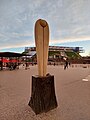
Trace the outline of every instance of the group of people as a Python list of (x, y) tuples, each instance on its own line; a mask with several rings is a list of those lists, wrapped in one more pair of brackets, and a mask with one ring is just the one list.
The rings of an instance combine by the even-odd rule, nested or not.
[(4, 66), (3, 63), (4, 62), (0, 61), (0, 70), (3, 70), (3, 67), (9, 68), (9, 70), (15, 70), (17, 68), (18, 69), (19, 68), (19, 64), (15, 63), (6, 63)]
[(15, 63), (9, 63), (11, 64), (7, 64), (6, 67), (7, 67), (11, 70), (15, 70), (16, 69), (18, 65)]

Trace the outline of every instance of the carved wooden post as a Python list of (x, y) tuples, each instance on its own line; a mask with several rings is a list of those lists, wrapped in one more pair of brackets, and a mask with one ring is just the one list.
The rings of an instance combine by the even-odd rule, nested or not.
[(35, 40), (36, 46), (37, 56), (38, 68), (38, 72), (39, 76), (46, 76), (47, 68), (48, 55), (48, 51), (49, 39), (49, 28), (47, 22), (44, 20), (39, 19), (36, 23), (35, 26)]
[(48, 57), (48, 53), (49, 37), (49, 28), (47, 22), (44, 20), (43, 20), (40, 19), (36, 21), (35, 28), (35, 37), (36, 49), (37, 55), (38, 71), (38, 75), (36, 76), (32, 76), (32, 90), (31, 97), (29, 102), (29, 106), (31, 106), (31, 107), (36, 114), (38, 114), (42, 112), (46, 112), (52, 109), (57, 107), (57, 102), (55, 94), (54, 81), (54, 76), (52, 75), (46, 75), (47, 73), (47, 67)]

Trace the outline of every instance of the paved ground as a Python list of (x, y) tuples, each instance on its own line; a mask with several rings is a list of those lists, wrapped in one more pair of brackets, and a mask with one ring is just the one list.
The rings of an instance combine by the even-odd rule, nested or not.
[[(11, 71), (0, 71), (0, 120), (90, 120), (90, 66), (89, 68), (75, 67), (70, 67), (69, 69), (65, 70), (60, 66), (48, 66), (48, 72), (54, 75), (55, 77), (55, 89), (58, 103), (58, 107), (57, 108), (46, 113), (41, 113), (43, 114), (36, 115), (28, 105), (29, 99), (30, 99), (31, 83), (31, 76), (37, 74), (37, 66), (31, 66), (29, 70), (22, 69)], [(81, 80), (85, 78), (88, 78), (88, 81), (83, 81)]]

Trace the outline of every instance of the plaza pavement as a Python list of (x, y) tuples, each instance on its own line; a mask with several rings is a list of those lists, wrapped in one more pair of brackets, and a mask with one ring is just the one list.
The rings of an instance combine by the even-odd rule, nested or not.
[[(25, 69), (21, 67), (19, 70), (15, 70), (11, 71), (8, 70), (0, 71), (0, 120), (90, 120), (90, 66), (87, 68), (82, 68), (81, 66), (69, 67), (68, 69), (64, 70), (62, 66), (48, 66), (48, 72), (53, 75), (54, 75), (55, 79), (55, 89), (58, 105), (58, 107), (46, 113), (41, 113), (43, 114), (36, 115), (28, 105), (29, 99), (30, 101), (31, 91), (31, 79), (32, 75), (36, 75), (37, 73), (37, 66), (30, 66), (30, 69), (25, 70)], [(83, 81), (81, 80), (85, 78), (88, 78), (88, 81)]]

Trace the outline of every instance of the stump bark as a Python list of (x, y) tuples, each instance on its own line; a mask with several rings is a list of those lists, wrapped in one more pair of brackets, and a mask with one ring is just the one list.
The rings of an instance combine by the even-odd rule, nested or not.
[(38, 114), (44, 112), (48, 112), (48, 111), (57, 107), (57, 102), (55, 94), (54, 81), (54, 76), (49, 76), (51, 75), (44, 77), (32, 76), (32, 86), (31, 97), (28, 105), (32, 108), (35, 113)]

